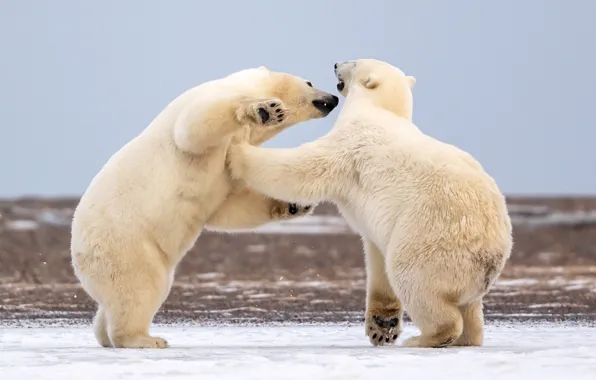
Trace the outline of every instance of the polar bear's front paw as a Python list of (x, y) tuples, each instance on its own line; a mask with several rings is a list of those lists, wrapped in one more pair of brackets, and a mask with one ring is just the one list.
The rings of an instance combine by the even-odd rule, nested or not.
[(281, 220), (293, 218), (312, 214), (314, 210), (314, 205), (308, 205), (304, 206), (294, 203), (289, 203), (278, 201), (276, 200), (271, 212), (271, 215), (274, 220)]
[(385, 310), (376, 309), (375, 312), (367, 312), (365, 322), (366, 335), (368, 336), (371, 343), (376, 346), (395, 343), (402, 331), (402, 313), (394, 308), (388, 308)]
[(257, 124), (264, 126), (274, 126), (283, 123), (288, 115), (288, 110), (282, 101), (274, 98), (275, 99), (268, 99), (255, 102), (251, 105), (251, 113)]

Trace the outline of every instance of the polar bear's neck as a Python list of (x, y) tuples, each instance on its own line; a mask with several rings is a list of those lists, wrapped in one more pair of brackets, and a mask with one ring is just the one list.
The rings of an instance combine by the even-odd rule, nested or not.
[(412, 122), (413, 112), (413, 103), (411, 93), (392, 91), (388, 95), (387, 90), (383, 91), (381, 89), (375, 90), (369, 90), (354, 86), (346, 98), (345, 104), (343, 108), (348, 109), (362, 109), (362, 107), (379, 108), (390, 112), (400, 117)]

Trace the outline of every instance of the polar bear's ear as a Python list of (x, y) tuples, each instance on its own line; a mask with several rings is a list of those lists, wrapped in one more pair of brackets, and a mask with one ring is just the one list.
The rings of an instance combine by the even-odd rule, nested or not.
[(378, 76), (374, 74), (368, 74), (370, 75), (366, 77), (361, 80), (362, 85), (366, 88), (369, 89), (375, 89), (380, 83)]
[(260, 70), (263, 70), (269, 72), (270, 70), (265, 66), (261, 66), (257, 68)]
[(413, 89), (416, 83), (416, 78), (412, 76), (406, 76), (406, 79), (408, 84), (411, 90), (412, 89)]

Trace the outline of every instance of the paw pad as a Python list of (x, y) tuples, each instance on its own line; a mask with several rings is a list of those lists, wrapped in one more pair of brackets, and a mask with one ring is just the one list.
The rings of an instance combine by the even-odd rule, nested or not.
[(381, 328), (384, 329), (393, 328), (397, 326), (399, 322), (399, 318), (397, 317), (385, 319), (378, 316), (374, 316), (373, 318), (375, 323)]
[(265, 108), (261, 107), (258, 109), (259, 118), (260, 117), (263, 123), (265, 123), (270, 120), (270, 115), (268, 111)]
[(285, 113), (281, 110), (276, 110), (280, 112), (278, 113), (277, 117), (277, 120), (279, 123), (283, 122), (285, 117)]

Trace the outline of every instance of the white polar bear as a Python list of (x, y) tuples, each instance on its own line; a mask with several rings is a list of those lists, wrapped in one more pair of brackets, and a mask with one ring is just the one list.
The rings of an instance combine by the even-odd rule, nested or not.
[(311, 211), (310, 206), (302, 208), (251, 191), (229, 177), (225, 157), (230, 141), (244, 141), (258, 145), (293, 124), (327, 115), (338, 105), (338, 97), (312, 87), (311, 83), (292, 75), (276, 72), (261, 67), (246, 70), (194, 87), (173, 100), (144, 131), (113, 155), (92, 181), (76, 208), (72, 224), (71, 256), (74, 270), (84, 289), (99, 305), (94, 321), (94, 329), (97, 340), (103, 347), (150, 348), (163, 348), (168, 346), (166, 339), (149, 336), (149, 328), (156, 312), (169, 294), (176, 266), (194, 244), (203, 228), (220, 229), (250, 228), (278, 219), (302, 215)]
[(272, 197), (288, 201), (310, 202), (333, 201), (347, 220), (363, 237), (367, 271), (366, 333), (374, 345), (394, 343), (401, 331), (403, 308), (407, 311), (422, 334), (406, 340), (403, 345), (415, 347), (441, 347), (451, 345), (481, 345), (483, 341), (483, 324), (482, 299), (502, 270), (512, 250), (512, 228), (504, 197), (494, 181), (474, 158), (464, 151), (425, 135), (412, 122), (413, 101), (411, 92), (416, 80), (387, 63), (369, 59), (338, 63), (335, 68), (339, 89), (346, 101), (334, 127), (326, 136), (293, 149), (266, 149), (239, 144), (231, 146), (227, 154), (232, 177), (245, 180), (248, 187)]

